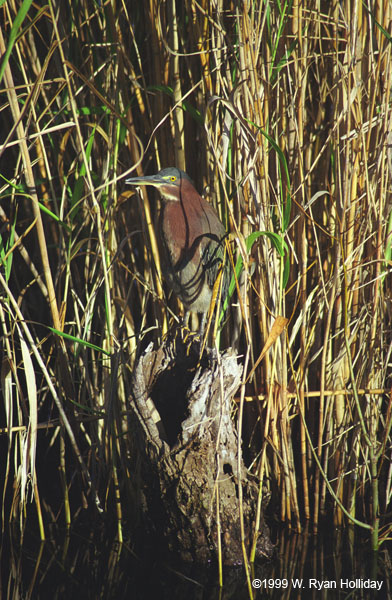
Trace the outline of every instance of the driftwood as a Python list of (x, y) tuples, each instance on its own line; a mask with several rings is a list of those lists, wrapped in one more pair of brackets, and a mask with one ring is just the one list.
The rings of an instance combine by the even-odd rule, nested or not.
[[(242, 460), (238, 474), (237, 435), (233, 416), (233, 398), (240, 385), (242, 367), (231, 349), (216, 357), (211, 350), (205, 351), (202, 364), (197, 368), (197, 353), (187, 352), (183, 342), (168, 341), (156, 351), (149, 346), (136, 365), (132, 378), (131, 421), (130, 435), (133, 439), (133, 469), (138, 465), (139, 479), (139, 508), (142, 507), (144, 528), (156, 536), (165, 548), (185, 561), (210, 562), (218, 557), (219, 521), (223, 563), (228, 564), (240, 564), (243, 560), (238, 492), (238, 486), (242, 485), (243, 503), (243, 514), (246, 536), (245, 545), (248, 551), (253, 533), (258, 487), (250, 478)], [(270, 556), (272, 548), (267, 529), (262, 520), (257, 548), (259, 555)]]

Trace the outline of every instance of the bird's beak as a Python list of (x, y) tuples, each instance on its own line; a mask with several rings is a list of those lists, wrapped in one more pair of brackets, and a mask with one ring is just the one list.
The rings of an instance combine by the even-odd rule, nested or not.
[(139, 177), (129, 178), (125, 180), (125, 184), (130, 185), (138, 186), (141, 185), (148, 185), (157, 186), (162, 184), (162, 178), (156, 175), (152, 175), (150, 176), (145, 176)]

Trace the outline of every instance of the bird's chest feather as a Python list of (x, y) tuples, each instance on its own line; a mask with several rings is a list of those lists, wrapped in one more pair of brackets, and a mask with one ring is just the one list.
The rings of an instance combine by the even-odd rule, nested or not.
[(164, 274), (168, 284), (189, 310), (205, 313), (208, 309), (211, 299), (211, 292), (221, 261), (221, 241), (224, 237), (225, 231), (213, 208), (199, 197), (194, 196), (192, 201), (186, 202), (180, 201), (166, 202), (162, 208), (160, 219), (160, 229), (164, 253)]
[(205, 225), (192, 206), (185, 206), (180, 202), (169, 202), (164, 205), (161, 216), (162, 221), (161, 226), (162, 235), (167, 254), (172, 267), (177, 267), (179, 270), (192, 260), (196, 260), (197, 256), (200, 252), (200, 247), (203, 243), (203, 236)]

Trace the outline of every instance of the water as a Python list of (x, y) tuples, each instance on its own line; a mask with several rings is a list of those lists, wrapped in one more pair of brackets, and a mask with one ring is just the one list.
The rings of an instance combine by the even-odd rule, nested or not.
[[(158, 557), (153, 549), (144, 548), (143, 559), (132, 550), (132, 540), (127, 540), (120, 547), (116, 540), (116, 526), (90, 516), (76, 519), (69, 533), (53, 524), (48, 532), (48, 540), (41, 545), (37, 533), (26, 530), (21, 546), (18, 530), (14, 527), (8, 530), (3, 540), (1, 551), (1, 599), (66, 599), (80, 597), (84, 600), (111, 599), (129, 599), (136, 600), (148, 598), (190, 600), (248, 600), (249, 593), (243, 567), (224, 569), (222, 590), (218, 584), (218, 570), (216, 565), (210, 565), (206, 568), (168, 560), (168, 556)], [(392, 554), (390, 545), (384, 545), (377, 555), (368, 552), (366, 545), (359, 540), (350, 546), (347, 530), (329, 530), (316, 538), (305, 534), (301, 535), (275, 530), (272, 535), (276, 545), (276, 553), (273, 559), (256, 565), (251, 574), (254, 598), (283, 599), (346, 599), (392, 598), (391, 576), (392, 572)], [(376, 582), (379, 589), (368, 587)]]

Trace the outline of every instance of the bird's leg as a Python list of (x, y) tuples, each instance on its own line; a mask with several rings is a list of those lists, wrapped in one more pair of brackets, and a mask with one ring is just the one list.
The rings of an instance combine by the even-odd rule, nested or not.
[(184, 313), (184, 315), (181, 324), (180, 323), (181, 338), (185, 343), (188, 338), (189, 338), (190, 332), (188, 325), (190, 313), (190, 311), (186, 309)]
[(184, 328), (188, 327), (188, 323), (190, 314), (190, 312), (189, 310), (185, 310), (184, 316), (183, 318), (183, 322), (182, 324)]
[[(205, 311), (202, 315), (200, 322), (198, 335), (199, 339), (200, 348), (199, 351), (199, 363), (201, 359), (206, 345), (207, 339), (204, 339), (204, 335), (205, 329), (208, 313), (206, 312)], [(208, 331), (207, 329), (206, 336), (207, 337), (208, 335)]]
[[(193, 344), (197, 344), (198, 349), (199, 353), (199, 362), (206, 346), (206, 340), (203, 336), (205, 331), (208, 313), (206, 312), (202, 313), (199, 328), (197, 333), (190, 331), (188, 325), (190, 311), (186, 309), (184, 316), (182, 326), (182, 331), (187, 331), (183, 338), (184, 343), (187, 345), (187, 354), (189, 355), (190, 350)], [(207, 333), (208, 336), (208, 330)]]
[(203, 338), (203, 336), (205, 328), (207, 317), (207, 312), (203, 312), (202, 315), (200, 322), (198, 335), (199, 335), (201, 341)]
[(202, 338), (205, 326), (206, 318), (206, 314), (203, 313), (198, 333), (191, 331), (188, 325), (190, 314), (190, 310), (185, 310), (181, 328), (183, 337), (182, 339), (186, 346), (186, 351), (187, 355), (189, 355), (191, 348), (196, 342), (202, 351), (204, 347)]

